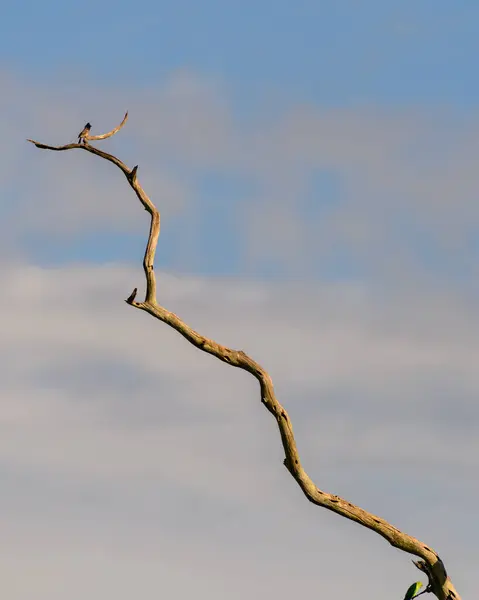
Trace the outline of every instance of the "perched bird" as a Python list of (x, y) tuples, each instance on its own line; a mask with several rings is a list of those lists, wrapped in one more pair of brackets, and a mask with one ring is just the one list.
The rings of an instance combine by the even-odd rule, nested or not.
[(91, 124), (88, 122), (83, 129), (78, 135), (78, 143), (81, 144), (83, 140), (83, 143), (86, 143), (86, 139), (85, 139), (88, 135), (91, 128)]

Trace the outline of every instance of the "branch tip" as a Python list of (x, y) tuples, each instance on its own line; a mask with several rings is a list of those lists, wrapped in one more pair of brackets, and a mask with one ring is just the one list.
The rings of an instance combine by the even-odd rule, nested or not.
[(125, 114), (123, 119), (121, 123), (116, 127), (110, 131), (104, 134), (97, 135), (93, 136), (89, 135), (85, 138), (91, 141), (102, 140), (110, 137), (117, 133), (124, 125), (126, 122), (128, 118), (128, 110)]
[(135, 166), (134, 166), (129, 175), (129, 177), (130, 181), (134, 183), (136, 181), (137, 177), (138, 164)]
[(135, 287), (130, 295), (125, 301), (128, 304), (132, 305), (134, 301), (137, 294), (138, 289)]

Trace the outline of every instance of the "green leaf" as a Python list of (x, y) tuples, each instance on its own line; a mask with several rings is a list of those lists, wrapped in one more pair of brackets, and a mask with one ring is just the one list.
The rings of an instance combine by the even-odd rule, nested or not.
[(404, 600), (412, 600), (417, 594), (422, 586), (422, 582), (418, 581), (410, 586), (408, 589), (404, 598)]

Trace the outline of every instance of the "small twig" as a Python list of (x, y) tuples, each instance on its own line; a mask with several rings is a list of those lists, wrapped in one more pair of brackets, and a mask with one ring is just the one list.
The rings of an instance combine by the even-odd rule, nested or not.
[(88, 134), (84, 139), (91, 141), (102, 140), (111, 137), (119, 131), (125, 124), (128, 118), (128, 110), (125, 114), (123, 119), (121, 123), (116, 127), (107, 133), (98, 135), (92, 136)]

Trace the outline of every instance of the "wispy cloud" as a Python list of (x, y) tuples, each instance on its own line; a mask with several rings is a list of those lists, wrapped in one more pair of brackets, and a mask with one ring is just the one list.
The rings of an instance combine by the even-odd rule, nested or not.
[[(69, 141), (86, 118), (92, 121), (96, 130), (110, 127), (126, 107), (131, 113), (129, 126), (107, 146), (131, 164), (140, 163), (140, 178), (169, 221), (171, 255), (182, 256), (183, 266), (216, 260), (208, 248), (225, 247), (231, 263), (244, 272), (256, 273), (272, 264), (281, 271), (313, 275), (345, 272), (381, 276), (415, 273), (471, 275), (477, 262), (479, 217), (475, 199), (478, 121), (475, 115), (460, 118), (452, 112), (390, 111), (367, 109), (325, 109), (314, 105), (290, 107), (272, 119), (258, 112), (251, 120), (237, 115), (219, 84), (182, 71), (162, 87), (135, 91), (104, 88), (95, 100), (83, 100), (67, 89), (32, 88), (25, 94), (24, 84), (4, 76), (8, 92), (4, 101), (22, 114), (21, 126), (17, 123), (3, 140), (3, 154), (9, 158), (3, 173), (4, 184), (16, 198), (5, 210), (4, 223), (24, 240), (28, 232), (37, 234), (38, 245), (53, 236), (81, 236), (120, 231), (138, 234), (145, 223), (120, 174), (80, 152), (57, 155), (38, 152), (18, 138), (29, 135), (54, 143)], [(240, 203), (231, 201), (223, 192), (221, 218), (235, 221), (239, 234), (228, 238), (229, 225), (204, 214), (208, 199), (198, 185), (199, 178), (212, 173), (222, 177), (231, 175), (245, 190)], [(321, 183), (324, 175), (338, 182), (334, 202), (329, 188)], [(38, 100), (33, 104), (22, 99), (33, 95)], [(85, 237), (85, 256), (89, 256)], [(28, 169), (29, 178), (21, 176)]]

